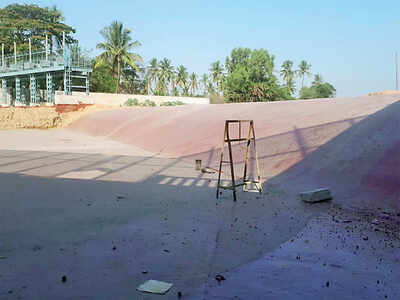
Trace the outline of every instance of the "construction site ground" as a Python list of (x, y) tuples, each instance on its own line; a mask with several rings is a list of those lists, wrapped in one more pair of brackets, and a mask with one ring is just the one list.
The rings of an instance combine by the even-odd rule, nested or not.
[[(39, 130), (0, 130), (0, 299), (178, 299), (178, 292), (188, 299), (400, 299), (400, 192), (400, 135), (400, 106), (398, 94), (342, 99), (216, 105), (120, 109), (99, 111), (84, 116), (63, 129)], [(203, 173), (195, 170), (195, 159), (201, 159), (204, 166), (217, 169), (225, 119), (254, 119), (256, 129), (257, 149), (262, 171), (263, 189), (262, 194), (238, 192), (238, 202), (233, 202), (231, 191), (226, 191), (216, 200), (217, 173)], [(334, 198), (330, 201), (307, 205), (299, 200), (298, 193), (322, 187), (330, 188)], [(135, 289), (149, 278), (172, 283), (172, 289), (164, 295), (140, 293)], [(244, 158), (242, 144), (233, 147), (235, 166), (240, 170)], [(216, 275), (222, 275), (226, 280), (216, 281)], [(228, 184), (229, 176), (224, 174), (223, 181)]]

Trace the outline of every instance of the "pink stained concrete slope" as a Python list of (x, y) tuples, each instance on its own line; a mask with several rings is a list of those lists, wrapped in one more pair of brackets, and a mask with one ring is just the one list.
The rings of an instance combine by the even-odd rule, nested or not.
[[(96, 136), (104, 136), (125, 143), (134, 145), (154, 153), (192, 160), (196, 158), (203, 159), (205, 165), (216, 167), (225, 119), (251, 119), (255, 121), (258, 154), (261, 163), (263, 179), (273, 182), (284, 177), (291, 180), (293, 188), (301, 189), (314, 188), (326, 185), (335, 187), (342, 197), (358, 197), (369, 203), (366, 196), (360, 195), (367, 191), (369, 196), (376, 193), (386, 199), (379, 200), (391, 206), (397, 205), (397, 188), (400, 184), (400, 175), (395, 166), (400, 166), (400, 138), (397, 134), (400, 129), (399, 121), (400, 109), (397, 103), (398, 96), (372, 96), (355, 98), (324, 100), (290, 101), (267, 103), (253, 103), (218, 105), (145, 108), (131, 108), (124, 110), (99, 112), (85, 117), (70, 126), (70, 129), (87, 133)], [(235, 157), (243, 156), (242, 146), (235, 146)]]

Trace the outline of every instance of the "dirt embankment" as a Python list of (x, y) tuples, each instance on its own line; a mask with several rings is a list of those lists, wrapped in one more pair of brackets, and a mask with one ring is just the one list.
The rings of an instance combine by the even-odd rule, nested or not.
[(39, 129), (62, 128), (67, 126), (83, 116), (91, 113), (97, 111), (111, 109), (118, 109), (118, 107), (112, 107), (101, 105), (91, 105), (93, 106), (80, 107), (75, 111), (71, 111), (64, 108), (60, 110), (55, 107), (35, 107), (17, 108), (13, 107), (7, 108), (0, 108), (0, 129)]
[(394, 90), (389, 90), (385, 91), (382, 91), (373, 93), (369, 93), (368, 96), (374, 96), (391, 95), (400, 95), (400, 91)]

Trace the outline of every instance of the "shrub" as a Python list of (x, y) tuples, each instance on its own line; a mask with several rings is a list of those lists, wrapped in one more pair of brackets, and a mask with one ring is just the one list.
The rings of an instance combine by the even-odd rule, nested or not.
[(136, 99), (131, 99), (131, 98), (127, 100), (124, 104), (124, 106), (137, 106), (139, 105), (139, 101), (135, 98)]
[(144, 102), (140, 103), (138, 99), (134, 98), (136, 99), (128, 99), (124, 104), (124, 106), (136, 106), (151, 107), (155, 107), (156, 105), (156, 103), (155, 102), (148, 99), (147, 98)]
[(161, 102), (160, 106), (172, 106), (183, 105), (185, 104), (181, 101), (167, 101), (162, 103)]
[(156, 103), (155, 102), (148, 99), (146, 99), (145, 102), (141, 103), (141, 106), (150, 107), (155, 107), (156, 105)]

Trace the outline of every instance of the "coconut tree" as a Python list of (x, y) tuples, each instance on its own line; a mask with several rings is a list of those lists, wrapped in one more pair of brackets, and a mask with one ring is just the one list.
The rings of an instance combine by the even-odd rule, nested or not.
[(196, 90), (197, 90), (198, 87), (197, 74), (193, 72), (190, 76), (189, 78), (190, 80), (190, 87), (192, 96), (194, 95)]
[(322, 83), (323, 83), (323, 79), (321, 75), (320, 74), (316, 74), (314, 77), (314, 82), (313, 80), (312, 85), (318, 85)]
[(216, 62), (211, 65), (211, 66), (210, 70), (213, 81), (216, 86), (217, 86), (219, 92), (222, 88), (223, 69), (223, 67), (219, 61)]
[(215, 88), (213, 83), (210, 79), (210, 82), (209, 80), (206, 88), (209, 95), (214, 94), (215, 94), (216, 90), (215, 92)]
[(204, 93), (205, 96), (207, 93), (208, 79), (208, 75), (204, 73), (201, 78), (201, 83), (203, 87)]
[(160, 62), (159, 66), (158, 79), (160, 83), (160, 86), (165, 96), (168, 92), (168, 86), (172, 79), (174, 71), (174, 67), (172, 65), (170, 60), (166, 58), (165, 58)]
[(296, 73), (301, 77), (302, 81), (301, 88), (305, 87), (304, 86), (304, 80), (305, 76), (311, 76), (311, 71), (310, 73), (311, 65), (312, 64), (308, 64), (305, 60), (302, 60), (299, 65), (298, 68), (298, 70), (296, 70)]
[(292, 68), (293, 66), (293, 62), (289, 60), (287, 60), (283, 62), (280, 73), (282, 77), (286, 84), (287, 86), (288, 84), (288, 82), (294, 77), (295, 73)]
[(292, 68), (293, 66), (293, 62), (289, 60), (287, 60), (283, 62), (280, 73), (282, 77), (285, 82), (285, 84), (292, 94), (295, 90), (295, 85), (294, 81), (295, 71), (294, 72)]
[(147, 89), (149, 95), (152, 84), (156, 85), (159, 68), (157, 59), (155, 58), (153, 58), (150, 62), (149, 66), (148, 66), (146, 75), (147, 85)]
[(139, 41), (133, 41), (131, 35), (131, 30), (123, 27), (122, 23), (117, 21), (113, 21), (110, 26), (106, 26), (100, 33), (104, 39), (104, 42), (97, 44), (97, 48), (104, 51), (98, 57), (99, 64), (109, 64), (115, 73), (115, 68), (116, 70), (117, 78), (116, 93), (119, 93), (120, 82), (121, 78), (121, 71), (122, 67), (127, 66), (131, 67), (134, 69), (138, 69), (138, 63), (142, 62), (142, 58), (131, 50), (141, 45)]
[(176, 85), (177, 85), (184, 91), (186, 86), (187, 86), (188, 73), (186, 67), (182, 66), (184, 65), (179, 65), (177, 69), (176, 81)]

